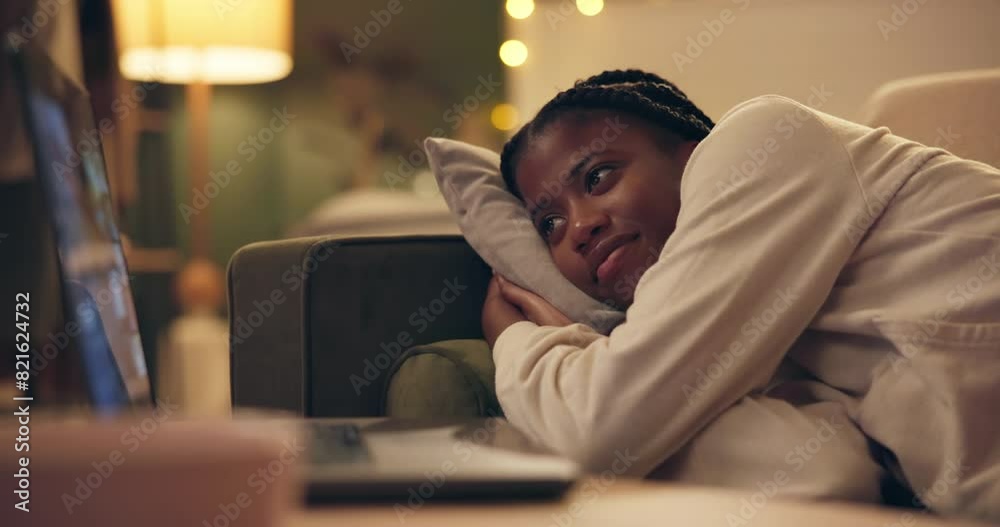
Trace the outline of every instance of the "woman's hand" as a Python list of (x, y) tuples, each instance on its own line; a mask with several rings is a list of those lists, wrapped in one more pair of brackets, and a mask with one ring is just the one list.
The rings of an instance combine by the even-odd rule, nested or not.
[(542, 326), (564, 326), (572, 324), (571, 320), (555, 307), (538, 295), (518, 286), (498, 275), (494, 275), (489, 284), (483, 309), (482, 322), (484, 335), (491, 349), (504, 329), (517, 322), (527, 320)]
[(504, 329), (513, 324), (527, 319), (517, 306), (507, 301), (501, 294), (499, 279), (499, 275), (494, 275), (489, 283), (483, 307), (481, 322), (484, 336), (490, 348), (494, 347), (495, 342)]
[(495, 279), (499, 282), (501, 296), (509, 303), (517, 307), (527, 319), (541, 326), (566, 326), (573, 323), (568, 317), (547, 301), (535, 293), (522, 288), (500, 276), (496, 274)]

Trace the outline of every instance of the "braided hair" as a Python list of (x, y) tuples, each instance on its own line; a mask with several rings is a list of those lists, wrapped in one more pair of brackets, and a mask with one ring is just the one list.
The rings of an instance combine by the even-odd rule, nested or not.
[(501, 172), (508, 189), (519, 198), (523, 198), (516, 184), (515, 167), (526, 143), (539, 135), (552, 123), (562, 116), (575, 112), (591, 110), (607, 110), (623, 112), (639, 118), (673, 133), (685, 140), (702, 140), (714, 126), (714, 122), (695, 106), (677, 86), (655, 74), (635, 69), (622, 70), (608, 70), (584, 80), (578, 80), (572, 88), (559, 93), (541, 108), (533, 120), (526, 124), (505, 144), (501, 154)]

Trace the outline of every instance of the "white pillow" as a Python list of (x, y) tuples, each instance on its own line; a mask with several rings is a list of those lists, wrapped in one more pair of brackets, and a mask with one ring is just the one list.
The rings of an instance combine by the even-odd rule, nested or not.
[(466, 240), (485, 262), (496, 271), (516, 284), (541, 296), (574, 321), (583, 323), (606, 335), (624, 319), (624, 313), (608, 306), (584, 293), (563, 276), (552, 261), (547, 245), (537, 232), (523, 203), (508, 190), (499, 170), (500, 159), (498, 154), (487, 149), (449, 139), (430, 137), (423, 141), (430, 165), (440, 189)]

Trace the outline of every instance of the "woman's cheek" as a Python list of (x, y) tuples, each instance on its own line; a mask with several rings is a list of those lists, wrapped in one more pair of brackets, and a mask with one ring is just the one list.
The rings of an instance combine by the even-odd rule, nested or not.
[(595, 292), (589, 276), (589, 271), (582, 265), (571, 263), (565, 258), (554, 258), (557, 268), (563, 276), (579, 289), (589, 294)]

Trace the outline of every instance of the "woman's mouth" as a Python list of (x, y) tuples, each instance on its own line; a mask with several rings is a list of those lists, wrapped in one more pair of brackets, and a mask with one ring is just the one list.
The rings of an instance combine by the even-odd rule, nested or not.
[(630, 245), (636, 238), (632, 238), (622, 244), (611, 252), (599, 266), (596, 270), (596, 277), (599, 285), (603, 285), (620, 273), (624, 265), (625, 253)]

